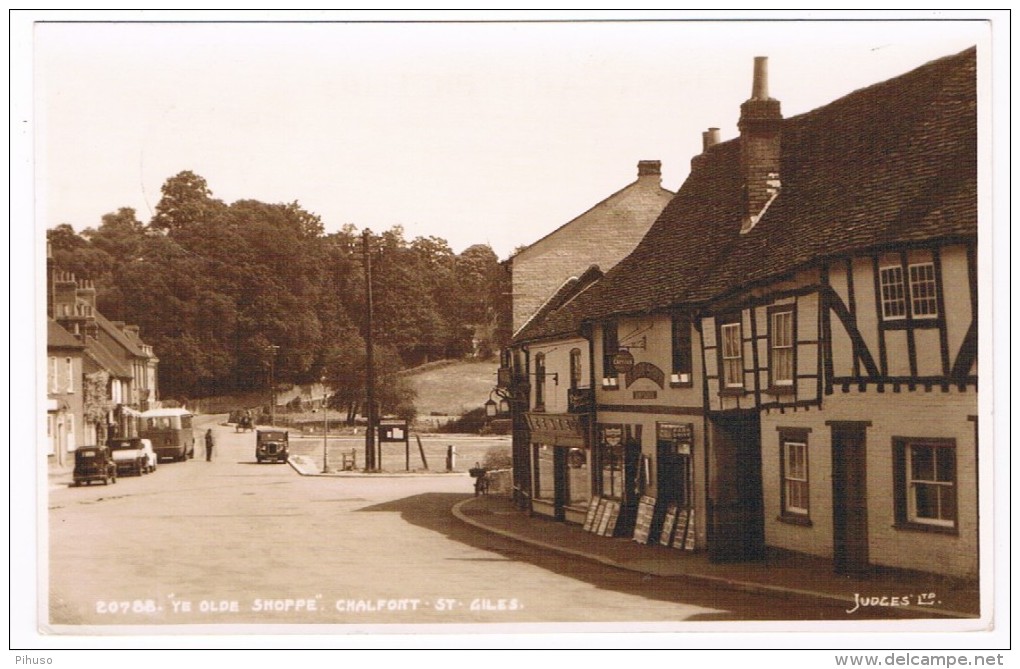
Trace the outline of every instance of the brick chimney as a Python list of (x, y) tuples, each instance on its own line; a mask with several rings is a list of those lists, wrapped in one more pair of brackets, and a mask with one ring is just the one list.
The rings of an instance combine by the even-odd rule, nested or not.
[(652, 185), (657, 187), (661, 186), (661, 161), (657, 160), (642, 160), (638, 162), (638, 181)]
[(743, 181), (745, 207), (741, 232), (745, 233), (751, 230), (777, 195), (780, 187), (780, 177), (779, 173), (782, 117), (779, 101), (769, 97), (767, 57), (755, 57), (754, 62), (754, 74), (751, 98), (741, 104), (741, 114), (738, 124), (740, 131), (740, 164)]

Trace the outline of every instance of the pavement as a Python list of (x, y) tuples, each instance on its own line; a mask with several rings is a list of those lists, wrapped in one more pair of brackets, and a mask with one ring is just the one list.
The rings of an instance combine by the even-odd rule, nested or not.
[(543, 516), (532, 516), (514, 506), (507, 496), (490, 495), (467, 499), (454, 506), (453, 514), (464, 522), (499, 535), (549, 550), (656, 577), (691, 579), (725, 588), (782, 596), (813, 597), (845, 602), (849, 613), (860, 604), (860, 598), (879, 598), (874, 605), (895, 607), (909, 617), (980, 618), (980, 591), (977, 583), (930, 574), (884, 569), (856, 577), (834, 574), (831, 560), (787, 552), (769, 551), (763, 561), (734, 563), (712, 563), (704, 551), (688, 551), (656, 545), (639, 544), (630, 538), (598, 537), (575, 524), (559, 522)]

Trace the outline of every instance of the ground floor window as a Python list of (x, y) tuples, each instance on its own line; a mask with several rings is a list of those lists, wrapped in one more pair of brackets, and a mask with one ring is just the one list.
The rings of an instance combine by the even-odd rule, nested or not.
[(534, 498), (553, 502), (555, 496), (554, 447), (543, 444), (535, 444), (534, 449), (534, 467), (533, 478)]
[(923, 528), (950, 530), (955, 529), (957, 524), (957, 477), (955, 441), (950, 439), (920, 439), (898, 438), (894, 440), (894, 460), (896, 492), (897, 523)]
[(567, 473), (566, 480), (567, 488), (565, 498), (568, 506), (584, 506), (591, 500), (591, 474), (588, 459), (588, 452), (580, 448), (570, 448), (566, 455), (566, 463)]
[(782, 457), (782, 494), (783, 514), (795, 516), (807, 516), (809, 511), (808, 490), (808, 453), (807, 444), (803, 442), (784, 439), (781, 443)]
[(599, 478), (599, 495), (606, 498), (615, 499), (622, 499), (624, 488), (624, 460), (623, 427), (616, 425), (606, 425), (600, 427), (600, 436), (598, 446)]

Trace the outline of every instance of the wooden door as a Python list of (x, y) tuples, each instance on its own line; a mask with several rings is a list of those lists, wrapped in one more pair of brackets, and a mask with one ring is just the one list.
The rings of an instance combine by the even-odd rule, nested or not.
[(869, 562), (867, 521), (866, 452), (865, 425), (861, 423), (832, 424), (832, 446), (833, 538), (834, 570), (841, 574), (859, 573), (866, 570)]

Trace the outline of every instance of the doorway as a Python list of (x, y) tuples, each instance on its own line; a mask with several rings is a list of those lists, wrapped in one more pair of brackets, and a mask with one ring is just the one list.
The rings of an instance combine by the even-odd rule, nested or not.
[(760, 426), (760, 415), (756, 412), (733, 412), (715, 415), (711, 420), (712, 434), (709, 462), (708, 538), (710, 559), (717, 562), (756, 560), (764, 558), (764, 531)]
[(866, 446), (865, 431), (868, 423), (860, 422), (830, 423), (832, 435), (833, 550), (835, 572), (841, 574), (856, 574), (867, 570), (869, 564), (867, 516), (866, 463)]

